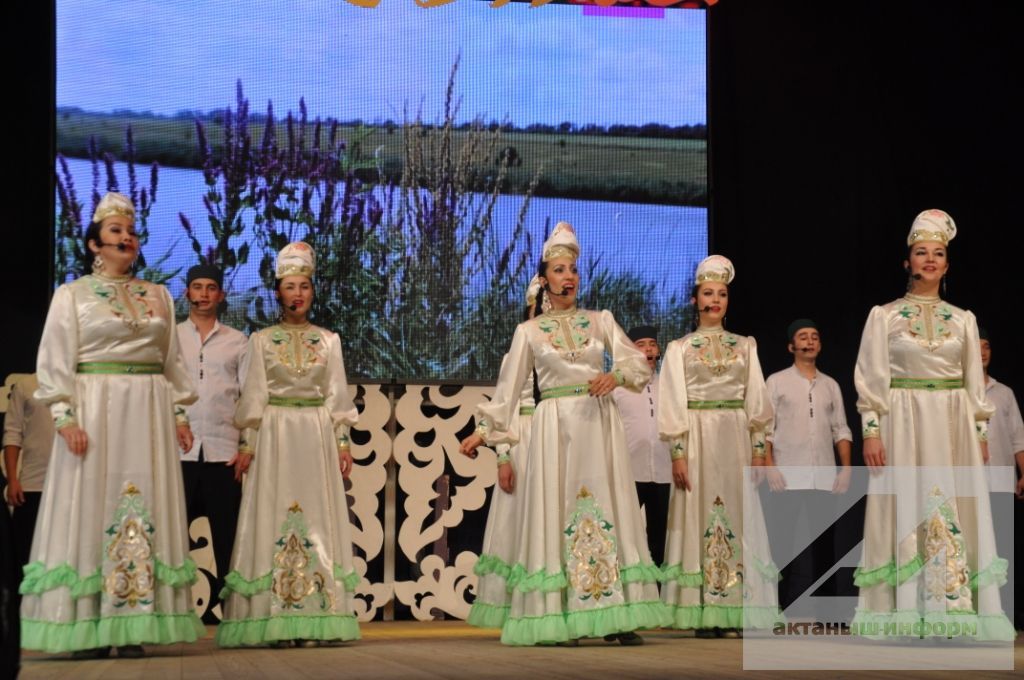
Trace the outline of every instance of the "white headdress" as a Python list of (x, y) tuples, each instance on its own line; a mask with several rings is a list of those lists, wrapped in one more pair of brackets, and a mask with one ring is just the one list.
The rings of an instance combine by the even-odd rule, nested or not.
[(955, 223), (950, 215), (941, 209), (929, 209), (918, 214), (911, 227), (907, 240), (907, 245), (911, 246), (916, 243), (925, 241), (938, 242), (947, 245), (955, 238), (957, 231)]
[(134, 223), (135, 217), (135, 209), (130, 199), (122, 194), (115, 192), (108, 192), (100, 201), (97, 205), (92, 218), (92, 223), (99, 223), (106, 218), (115, 215), (120, 215), (130, 217)]
[(288, 244), (278, 253), (275, 272), (276, 278), (280, 280), (288, 276), (298, 275), (312, 278), (315, 270), (315, 253), (308, 243), (300, 241)]
[(710, 281), (717, 281), (728, 285), (735, 279), (735, 270), (731, 261), (726, 257), (719, 255), (710, 255), (699, 264), (696, 271), (695, 281), (695, 285)]

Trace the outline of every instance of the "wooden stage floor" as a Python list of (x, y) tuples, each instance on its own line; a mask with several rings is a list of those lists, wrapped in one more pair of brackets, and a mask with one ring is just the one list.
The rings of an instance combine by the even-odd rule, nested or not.
[[(457, 621), (440, 622), (377, 622), (362, 625), (363, 640), (334, 647), (307, 649), (265, 649), (221, 650), (213, 643), (211, 626), (205, 638), (194, 644), (148, 648), (146, 659), (70, 661), (67, 655), (49, 656), (31, 652), (24, 653), (21, 678), (32, 679), (116, 680), (133, 678), (205, 680), (350, 678), (411, 680), (527, 678), (584, 679), (613, 678), (624, 680), (689, 677), (712, 678), (832, 678), (876, 680), (883, 678), (936, 678), (962, 680), (968, 673), (973, 678), (1015, 678), (1014, 671), (743, 671), (743, 641), (730, 639), (694, 639), (691, 632), (653, 631), (644, 633), (645, 646), (625, 647), (587, 639), (577, 648), (547, 647), (513, 648), (500, 645), (497, 632), (478, 630)], [(848, 644), (836, 653), (861, 655), (900, 654), (899, 647), (857, 640), (853, 652)], [(1016, 669), (1024, 669), (1024, 640), (1018, 638), (1013, 651)]]

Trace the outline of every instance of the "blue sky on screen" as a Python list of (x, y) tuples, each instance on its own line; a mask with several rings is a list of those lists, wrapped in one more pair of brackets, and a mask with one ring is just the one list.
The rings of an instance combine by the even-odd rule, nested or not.
[(233, 104), (236, 79), (241, 79), (253, 111), (262, 112), (271, 99), (278, 114), (297, 109), (299, 98), (304, 96), (311, 116), (401, 121), (406, 103), (413, 112), (422, 104), (425, 120), (437, 118), (451, 64), (460, 49), (462, 58), (456, 92), (463, 98), (460, 118), (508, 119), (517, 126), (531, 123), (660, 124), (675, 125), (706, 123), (705, 12), (669, 9), (661, 19), (583, 16), (582, 6), (549, 5), (533, 9), (522, 3), (495, 9), (478, 0), (461, 0), (439, 8), (421, 9), (410, 0), (384, 0), (376, 9), (360, 9), (340, 0), (256, 0), (244, 2), (141, 0), (98, 2), (57, 1), (57, 104), (95, 111), (126, 109), (172, 115), (184, 109), (205, 111)]

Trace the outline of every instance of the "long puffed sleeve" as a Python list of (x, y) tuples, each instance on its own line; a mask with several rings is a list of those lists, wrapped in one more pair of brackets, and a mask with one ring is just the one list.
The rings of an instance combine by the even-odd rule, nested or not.
[(260, 332), (254, 332), (250, 337), (246, 352), (248, 359), (248, 370), (244, 380), (234, 416), (234, 426), (240, 429), (239, 452), (252, 454), (255, 450), (256, 435), (261, 423), (262, 417), (269, 400), (269, 393)]
[(39, 387), (35, 392), (35, 397), (49, 406), (57, 430), (77, 423), (75, 415), (75, 382), (78, 360), (79, 335), (77, 310), (71, 287), (67, 284), (58, 287), (51, 302), (37, 355), (37, 370)]
[(964, 320), (965, 332), (962, 360), (965, 390), (975, 419), (978, 436), (981, 441), (987, 441), (988, 421), (995, 412), (995, 406), (987, 399), (986, 387), (981, 359), (981, 354), (979, 333), (975, 316), (970, 311), (966, 311)]
[(616, 321), (609, 310), (601, 310), (600, 315), (604, 336), (605, 345), (612, 358), (612, 373), (619, 385), (634, 392), (638, 392), (644, 388), (651, 379), (651, 370), (644, 355), (629, 338)]
[(877, 306), (872, 308), (863, 332), (854, 375), (855, 388), (858, 394), (857, 409), (862, 419), (862, 433), (864, 438), (879, 437), (879, 418), (889, 412), (890, 402), (890, 379), (891, 375), (888, 342), (888, 329), (885, 309)]
[(165, 286), (159, 286), (168, 317), (167, 330), (164, 340), (164, 376), (171, 389), (176, 424), (188, 424), (187, 412), (184, 407), (194, 403), (198, 400), (198, 393), (194, 382), (187, 370), (181, 356), (176, 327), (174, 323), (174, 304), (169, 292)]
[(349, 436), (351, 426), (358, 421), (358, 411), (349, 393), (341, 346), (340, 336), (332, 333), (327, 335), (328, 339), (327, 375), (329, 382), (326, 391), (325, 404), (330, 413), (339, 450), (351, 447)]
[(519, 440), (518, 427), (519, 403), (523, 388), (533, 368), (533, 355), (529, 342), (527, 325), (523, 323), (517, 327), (510, 348), (503, 361), (495, 391), (490, 401), (482, 403), (477, 407), (477, 426), (476, 431), (489, 446), (503, 443), (514, 444)]
[(773, 419), (773, 410), (770, 398), (758, 357), (755, 338), (747, 337), (747, 378), (744, 394), (744, 408), (747, 418), (750, 432), (753, 457), (762, 457), (766, 455), (766, 433)]
[(689, 428), (688, 401), (686, 382), (684, 340), (678, 339), (668, 343), (661, 370), (657, 408), (657, 422), (659, 437), (670, 444), (671, 455), (673, 459), (684, 457), (686, 453), (687, 436)]

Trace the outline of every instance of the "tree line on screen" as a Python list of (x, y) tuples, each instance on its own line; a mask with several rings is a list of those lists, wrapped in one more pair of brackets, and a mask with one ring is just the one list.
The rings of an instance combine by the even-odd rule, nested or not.
[[(514, 224), (499, 227), (512, 237), (499, 244), (494, 208), (509, 173), (510, 159), (503, 155), (505, 129), (478, 121), (468, 129), (457, 130), (456, 61), (449, 77), (442, 119), (430, 126), (411, 116), (398, 129), (402, 142), (402, 170), (398, 178), (382, 173), (365, 176), (365, 164), (350, 153), (361, 139), (344, 136), (341, 122), (307, 118), (305, 107), (279, 121), (269, 103), (258, 137), (253, 132), (249, 102), (238, 82), (234, 107), (226, 109), (217, 121), (195, 118), (196, 153), (203, 176), (203, 215), (178, 214), (182, 238), (193, 253), (185, 262), (175, 250), (139, 258), (139, 276), (160, 283), (182, 277), (188, 267), (200, 261), (222, 266), (229, 295), (226, 323), (250, 331), (275, 323), (279, 314), (273, 294), (275, 254), (288, 242), (307, 240), (318, 254), (313, 320), (345, 337), (346, 367), (354, 378), (493, 380), (516, 324), (521, 320), (525, 288), (536, 267), (537, 250), (524, 223), (543, 171), (536, 172), (523, 196)], [(80, 237), (102, 192), (113, 189), (128, 194), (137, 207), (137, 229), (144, 251), (150, 235), (149, 216), (158, 197), (160, 164), (153, 160), (144, 171), (137, 159), (137, 137), (129, 122), (120, 156), (100, 147), (93, 136), (88, 145), (93, 181), (89, 196), (80, 196), (64, 155), (57, 156), (56, 277), (58, 283), (85, 273)], [(652, 295), (650, 283), (632, 274), (613, 273), (597, 259), (583, 261), (584, 307), (612, 309), (624, 325), (658, 322), (668, 337), (676, 337), (689, 326), (689, 312), (679, 291), (667, 297)], [(219, 153), (213, 154), (208, 138), (215, 125), (222, 143)], [(238, 275), (244, 269), (258, 271), (259, 283)], [(124, 163), (127, 181), (118, 176), (118, 160)]]
[[(568, 120), (558, 124), (534, 123), (518, 125), (508, 121), (492, 120), (484, 125), (490, 132), (500, 128), (507, 133), (515, 132), (540, 134), (618, 137), (641, 137), (662, 139), (707, 140), (707, 124), (670, 125), (659, 123), (602, 125), (594, 123), (579, 124)], [(184, 109), (172, 115), (156, 114), (150, 111), (139, 112), (129, 109), (115, 109), (110, 112), (110, 116), (127, 120), (136, 119), (156, 119), (186, 121), (200, 120), (208, 124), (220, 125), (228, 117), (235, 116), (229, 108), (206, 111)], [(370, 127), (381, 128), (392, 134), (402, 128), (402, 123), (390, 119), (367, 121), (360, 118), (339, 121), (339, 125), (348, 128)], [(58, 116), (90, 113), (78, 106), (57, 107)], [(480, 121), (464, 121), (452, 124), (454, 130), (470, 131), (479, 125)], [(269, 120), (268, 115), (260, 112), (250, 112), (249, 119), (250, 124), (262, 124)]]

